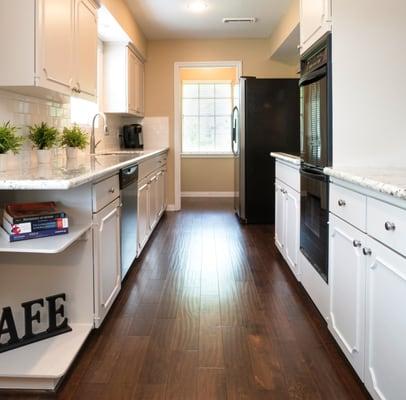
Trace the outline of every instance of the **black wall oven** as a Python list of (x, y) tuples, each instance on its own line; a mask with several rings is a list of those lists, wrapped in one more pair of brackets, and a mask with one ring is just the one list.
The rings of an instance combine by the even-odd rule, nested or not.
[(328, 177), (323, 173), (323, 168), (332, 165), (332, 136), (331, 71), (331, 35), (328, 34), (312, 47), (304, 56), (301, 61), (301, 77), (300, 81), (301, 103), (301, 203), (300, 242), (301, 252), (309, 261), (324, 280), (328, 283), (328, 211), (329, 189)]

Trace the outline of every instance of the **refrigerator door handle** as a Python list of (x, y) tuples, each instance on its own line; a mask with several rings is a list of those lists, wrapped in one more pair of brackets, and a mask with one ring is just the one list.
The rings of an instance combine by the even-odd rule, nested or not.
[(236, 151), (235, 148), (235, 144), (237, 144), (237, 119), (236, 114), (238, 117), (238, 107), (234, 107), (232, 114), (232, 118), (231, 141), (232, 152), (236, 157), (238, 153), (238, 148)]

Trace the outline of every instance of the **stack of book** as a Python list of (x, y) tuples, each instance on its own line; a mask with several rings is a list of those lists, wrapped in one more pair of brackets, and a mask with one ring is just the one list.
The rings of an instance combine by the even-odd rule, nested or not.
[(3, 214), (3, 218), (2, 227), (11, 242), (54, 236), (68, 233), (68, 229), (69, 225), (66, 213), (58, 209), (55, 202), (43, 202), (39, 203), (17, 203), (6, 205)]

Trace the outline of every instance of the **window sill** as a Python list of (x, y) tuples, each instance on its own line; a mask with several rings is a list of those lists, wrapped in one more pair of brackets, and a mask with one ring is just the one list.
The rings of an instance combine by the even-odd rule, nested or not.
[(220, 158), (234, 158), (234, 155), (231, 153), (181, 153), (181, 158), (198, 158), (202, 159), (211, 158), (215, 159)]

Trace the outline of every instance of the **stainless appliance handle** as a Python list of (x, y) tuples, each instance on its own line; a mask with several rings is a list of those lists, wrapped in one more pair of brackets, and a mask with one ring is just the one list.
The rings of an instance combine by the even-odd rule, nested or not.
[(127, 175), (131, 175), (137, 170), (137, 166), (135, 166), (124, 170), (122, 170), (123, 174)]
[(238, 114), (238, 108), (236, 105), (233, 109), (231, 119), (232, 117), (231, 130), (231, 142), (232, 152), (236, 157), (238, 153), (238, 148), (236, 152), (234, 149), (234, 143), (236, 143), (236, 138), (237, 134), (236, 130), (237, 128), (234, 124), (235, 120), (234, 116), (237, 111)]
[(329, 177), (322, 172), (318, 172), (305, 169), (302, 168), (300, 171), (301, 174), (308, 177), (322, 181), (328, 181)]

